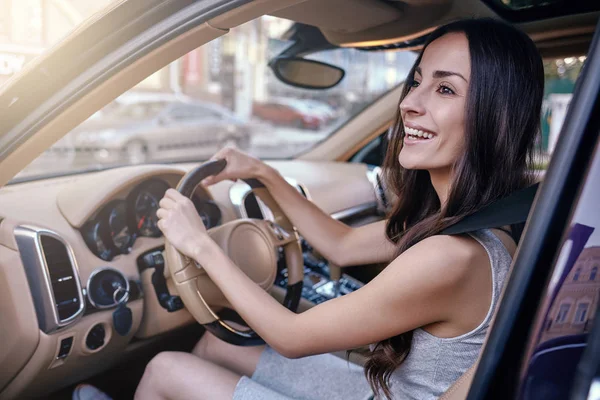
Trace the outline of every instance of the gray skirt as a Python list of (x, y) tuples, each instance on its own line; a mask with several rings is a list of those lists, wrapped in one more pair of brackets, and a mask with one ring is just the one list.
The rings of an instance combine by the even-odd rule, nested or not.
[(257, 368), (251, 378), (244, 376), (238, 381), (233, 397), (234, 400), (320, 400), (349, 399), (366, 400), (371, 398), (372, 393), (364, 374), (363, 368), (333, 355), (325, 354), (294, 359), (285, 358), (267, 346), (261, 355)]

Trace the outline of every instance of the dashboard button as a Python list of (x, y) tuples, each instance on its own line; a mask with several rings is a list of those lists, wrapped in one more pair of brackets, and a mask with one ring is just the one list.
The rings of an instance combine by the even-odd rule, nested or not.
[(73, 337), (68, 337), (70, 338), (65, 338), (61, 340), (60, 346), (58, 354), (56, 358), (59, 359), (66, 358), (70, 352), (73, 342)]

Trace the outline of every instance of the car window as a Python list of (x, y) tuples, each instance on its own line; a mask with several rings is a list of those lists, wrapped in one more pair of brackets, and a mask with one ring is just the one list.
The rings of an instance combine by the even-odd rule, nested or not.
[[(369, 52), (343, 47), (306, 56), (345, 68), (347, 74), (338, 86), (325, 90), (306, 90), (286, 85), (277, 79), (268, 64), (271, 59), (289, 46), (290, 42), (281, 39), (294, 23), (288, 20), (266, 16), (233, 29), (226, 35), (194, 50), (148, 77), (74, 129), (20, 173), (17, 177), (34, 179), (36, 175), (70, 173), (89, 169), (150, 162), (204, 161), (225, 145), (235, 146), (263, 159), (281, 159), (292, 158), (316, 146), (375, 100), (402, 83), (417, 56), (412, 52)], [(168, 104), (173, 113), (154, 124), (149, 120), (156, 114), (155, 104)], [(188, 123), (178, 131), (168, 124), (183, 120), (199, 122), (192, 130)], [(202, 124), (204, 118), (220, 116), (216, 123)]]
[(549, 157), (555, 149), (563, 122), (574, 91), (576, 81), (579, 75), (586, 58), (584, 55), (579, 57), (572, 57), (544, 60), (545, 84), (544, 98), (542, 112), (542, 131), (539, 140), (539, 146), (545, 159), (541, 160), (543, 166), (545, 166)]

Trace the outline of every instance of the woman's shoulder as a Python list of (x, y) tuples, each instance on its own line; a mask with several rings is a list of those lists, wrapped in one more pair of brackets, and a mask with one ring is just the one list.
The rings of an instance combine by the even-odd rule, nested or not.
[[(480, 282), (489, 281), (490, 268), (479, 268), (490, 263), (485, 250), (476, 240), (467, 235), (435, 235), (420, 241), (401, 254), (371, 282), (378, 284), (372, 288), (387, 300), (392, 311), (409, 304), (419, 304), (418, 309), (412, 311), (425, 314), (413, 317), (420, 323), (411, 325), (408, 329), (428, 325), (435, 322), (446, 321), (456, 317), (457, 307), (457, 299), (468, 299), (479, 298), (473, 295), (473, 287), (481, 287)], [(462, 300), (460, 304), (466, 303)]]
[(431, 236), (419, 242), (410, 248), (407, 252), (411, 250), (421, 253), (426, 257), (440, 258), (441, 257), (449, 261), (468, 262), (485, 251), (472, 236), (464, 233), (459, 235), (437, 235)]
[(439, 279), (443, 280), (450, 284), (453, 282), (465, 282), (465, 276), (473, 272), (473, 266), (479, 265), (483, 262), (488, 262), (488, 256), (485, 248), (480, 245), (477, 240), (469, 235), (463, 235), (434, 235), (423, 240), (414, 245), (397, 257), (392, 264), (396, 263), (400, 265), (413, 265), (416, 271), (432, 275), (438, 275)]

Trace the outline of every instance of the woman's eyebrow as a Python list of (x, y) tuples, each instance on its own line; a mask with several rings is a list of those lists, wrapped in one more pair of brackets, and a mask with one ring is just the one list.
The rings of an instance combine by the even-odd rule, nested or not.
[[(437, 70), (438, 71), (434, 71), (433, 76), (435, 78), (442, 78), (450, 76), (457, 76), (464, 80), (464, 81), (468, 83), (467, 79), (464, 76), (457, 72)], [(421, 69), (418, 65), (415, 69), (415, 72), (422, 76), (422, 71)]]
[(451, 71), (444, 71), (436, 70), (438, 71), (434, 71), (433, 76), (435, 78), (442, 78), (450, 76), (457, 76), (464, 80), (464, 81), (468, 83), (468, 82), (465, 77), (463, 77), (460, 73)]

